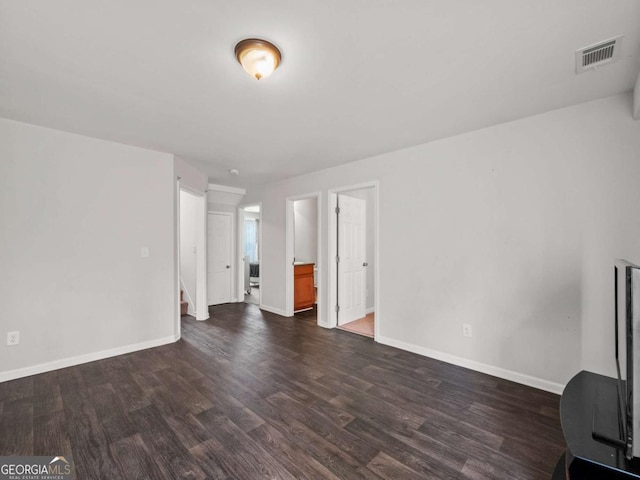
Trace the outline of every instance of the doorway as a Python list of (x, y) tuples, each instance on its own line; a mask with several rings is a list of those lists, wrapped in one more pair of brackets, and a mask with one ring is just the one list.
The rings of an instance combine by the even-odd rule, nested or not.
[(243, 292), (245, 303), (260, 306), (261, 300), (261, 204), (256, 204), (239, 207), (239, 237), (240, 253), (239, 290)]
[(301, 320), (309, 320), (315, 323), (322, 323), (323, 316), (321, 271), (318, 267), (322, 264), (321, 251), (321, 194), (317, 192), (299, 196), (286, 198), (286, 259), (287, 265), (286, 288), (287, 316), (294, 316)]
[(215, 305), (232, 302), (233, 265), (233, 252), (234, 248), (232, 238), (233, 214), (226, 212), (208, 212), (208, 243), (207, 276), (208, 292), (207, 297), (209, 305)]
[(330, 218), (329, 248), (334, 262), (330, 262), (329, 288), (330, 292), (330, 306), (334, 306), (331, 319), (332, 325), (347, 331), (372, 338), (377, 336), (379, 320), (376, 316), (376, 309), (378, 284), (377, 273), (377, 241), (378, 235), (377, 216), (377, 182), (360, 186), (348, 187), (330, 192), (331, 213)]
[(206, 240), (206, 193), (188, 189), (178, 181), (177, 216), (177, 229), (178, 291), (181, 309), (180, 314), (188, 314), (193, 316), (198, 320), (205, 320), (209, 318), (207, 302), (207, 282), (206, 267), (207, 263)]

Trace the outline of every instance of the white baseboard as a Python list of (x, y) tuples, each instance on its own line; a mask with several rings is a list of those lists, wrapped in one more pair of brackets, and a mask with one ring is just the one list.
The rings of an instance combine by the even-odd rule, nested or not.
[(287, 312), (281, 309), (274, 307), (269, 306), (262, 304), (258, 307), (262, 310), (282, 316), (286, 317), (290, 317), (290, 315), (287, 315)]
[(3, 382), (73, 366), (142, 350), (168, 344), (173, 343), (180, 339), (180, 334), (178, 334), (157, 339), (101, 351), (58, 360), (3, 372), (0, 372), (0, 382)]
[(370, 307), (372, 308), (369, 308), (365, 310), (365, 314), (370, 314), (375, 312), (375, 307)]
[(448, 363), (466, 368), (525, 385), (556, 394), (561, 395), (565, 386), (561, 384), (520, 373), (457, 356), (423, 347), (379, 335), (376, 339), (377, 342)]
[(313, 307), (308, 307), (306, 308), (301, 309), (297, 310), (294, 310), (294, 316), (297, 313), (306, 312), (304, 311), (309, 311), (313, 310)]

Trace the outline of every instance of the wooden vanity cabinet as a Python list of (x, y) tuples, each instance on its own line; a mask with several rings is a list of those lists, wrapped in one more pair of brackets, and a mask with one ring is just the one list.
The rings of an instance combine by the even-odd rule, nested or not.
[(313, 307), (315, 300), (314, 277), (314, 264), (311, 263), (294, 265), (294, 311), (302, 310)]

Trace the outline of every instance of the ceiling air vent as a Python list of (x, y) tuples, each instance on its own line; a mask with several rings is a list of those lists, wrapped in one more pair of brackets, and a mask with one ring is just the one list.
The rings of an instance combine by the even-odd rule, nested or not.
[(576, 51), (576, 73), (582, 73), (589, 70), (592, 70), (602, 65), (613, 62), (619, 57), (622, 39), (622, 35), (610, 39), (590, 46), (587, 46)]

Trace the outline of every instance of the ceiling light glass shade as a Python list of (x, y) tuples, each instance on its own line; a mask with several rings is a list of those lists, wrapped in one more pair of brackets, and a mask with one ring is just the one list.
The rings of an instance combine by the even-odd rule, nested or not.
[(281, 54), (277, 47), (267, 41), (258, 39), (247, 39), (238, 43), (235, 48), (236, 57), (246, 72), (250, 75), (258, 80), (268, 77), (277, 68), (281, 61)]

